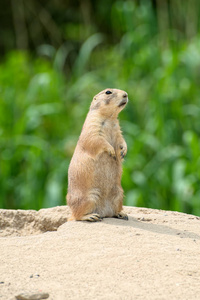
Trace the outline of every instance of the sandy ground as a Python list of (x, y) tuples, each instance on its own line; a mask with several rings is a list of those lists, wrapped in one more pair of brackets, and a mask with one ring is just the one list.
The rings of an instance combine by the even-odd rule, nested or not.
[(97, 223), (77, 222), (65, 222), (69, 212), (68, 207), (64, 206), (39, 211), (5, 210), (0, 210), (0, 300), (23, 299), (41, 299), (45, 296), (52, 300), (81, 299), (150, 299), (200, 299), (200, 218), (195, 216), (175, 212), (138, 208), (125, 207), (126, 212), (130, 215), (128, 221), (109, 218)]

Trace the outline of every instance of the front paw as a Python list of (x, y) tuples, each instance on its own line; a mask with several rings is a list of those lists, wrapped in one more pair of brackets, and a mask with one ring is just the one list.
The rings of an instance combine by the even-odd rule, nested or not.
[(120, 155), (121, 159), (123, 159), (127, 153), (127, 146), (125, 145), (120, 145), (119, 147)]
[(116, 154), (114, 148), (112, 148), (114, 147), (110, 148), (108, 152), (109, 156), (110, 156), (116, 160)]

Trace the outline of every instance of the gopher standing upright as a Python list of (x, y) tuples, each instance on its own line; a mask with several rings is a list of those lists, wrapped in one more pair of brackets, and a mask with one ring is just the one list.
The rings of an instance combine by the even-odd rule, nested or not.
[(122, 161), (127, 152), (127, 146), (120, 129), (119, 122), (117, 118), (119, 113), (126, 105), (128, 101), (128, 96), (126, 92), (116, 89), (105, 89), (94, 97), (84, 124), (68, 170), (68, 187), (67, 202), (72, 212), (72, 214), (69, 220), (101, 221), (103, 217), (114, 217), (128, 220), (128, 216), (122, 211), (123, 195), (123, 190), (121, 186), (122, 165)]

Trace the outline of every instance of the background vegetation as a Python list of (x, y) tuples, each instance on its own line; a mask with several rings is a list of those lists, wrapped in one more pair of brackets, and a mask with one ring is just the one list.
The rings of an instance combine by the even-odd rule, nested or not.
[(199, 154), (200, 144), (200, 86), (199, 82), (200, 70), (200, 4), (198, 0), (117, 1), (109, 0), (94, 1), (90, 0), (77, 1), (51, 0), (47, 1), (31, 0), (9, 0), (6, 6), (0, 3), (0, 51), (1, 55), (0, 68), (0, 208), (37, 209), (65, 204), (65, 198), (67, 187), (67, 169), (92, 97), (104, 88), (111, 87), (122, 89), (128, 92), (130, 101), (127, 107), (120, 115), (121, 124), (128, 146), (128, 153), (125, 160), (122, 184), (126, 195), (125, 204), (163, 209), (176, 210), (200, 215), (200, 158)]

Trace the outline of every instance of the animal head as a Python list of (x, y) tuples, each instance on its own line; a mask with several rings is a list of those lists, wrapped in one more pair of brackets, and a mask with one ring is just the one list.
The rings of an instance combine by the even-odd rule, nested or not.
[(117, 89), (113, 89), (109, 88), (102, 91), (95, 96), (94, 97), (91, 104), (90, 109), (92, 111), (97, 111), (101, 114), (105, 116), (117, 116), (121, 110), (125, 107), (128, 101), (128, 95), (125, 91)]

